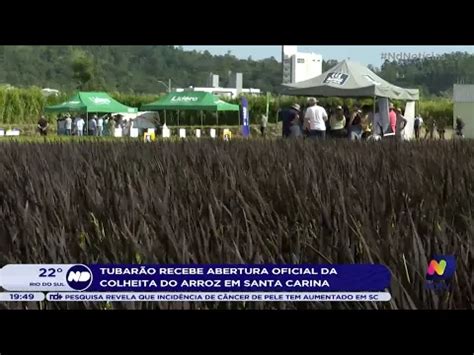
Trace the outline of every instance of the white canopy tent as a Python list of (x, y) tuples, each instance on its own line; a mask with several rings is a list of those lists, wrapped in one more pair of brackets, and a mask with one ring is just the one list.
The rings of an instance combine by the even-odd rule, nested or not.
[[(389, 83), (364, 66), (356, 62), (345, 60), (315, 78), (293, 84), (287, 84), (282, 86), (282, 93), (287, 95), (302, 96), (343, 97), (363, 97), (380, 98), (402, 100), (408, 101), (407, 105), (410, 109), (406, 110), (405, 117), (407, 120), (407, 128), (413, 126), (414, 122), (414, 102), (419, 100), (419, 90), (402, 88)], [(381, 124), (384, 129), (388, 126), (388, 113), (381, 112)], [(413, 137), (413, 129), (408, 129), (404, 135), (405, 140)]]

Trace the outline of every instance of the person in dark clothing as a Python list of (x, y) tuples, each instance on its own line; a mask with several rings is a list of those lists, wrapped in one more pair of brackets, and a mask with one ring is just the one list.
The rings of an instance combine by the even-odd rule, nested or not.
[(290, 107), (291, 108), (285, 109), (280, 111), (280, 118), (282, 122), (282, 135), (285, 139), (286, 138), (290, 137), (291, 133), (291, 127), (293, 122), (299, 118), (299, 114), (301, 109), (299, 104), (295, 104)]
[(418, 114), (415, 119), (414, 122), (414, 127), (415, 137), (417, 140), (420, 138), (420, 134), (422, 123), (423, 125), (423, 120), (421, 116)]
[(436, 129), (436, 121), (430, 117), (428, 120), (427, 124), (427, 128), (426, 130), (424, 139), (427, 139), (428, 135), (430, 136), (430, 139), (434, 139), (434, 133)]
[(446, 132), (443, 121), (442, 120), (437, 129), (437, 130), (439, 138), (443, 140), (445, 139), (445, 130)]
[(465, 125), (461, 117), (457, 117), (456, 120), (455, 135), (461, 138), (463, 138), (464, 137), (463, 130), (465, 126)]
[(303, 137), (302, 126), (302, 120), (300, 116), (298, 114), (290, 123), (290, 133), (289, 138), (299, 138)]
[(42, 115), (38, 122), (38, 125), (37, 125), (40, 135), (45, 136), (47, 135), (48, 123), (45, 117), (43, 116)]

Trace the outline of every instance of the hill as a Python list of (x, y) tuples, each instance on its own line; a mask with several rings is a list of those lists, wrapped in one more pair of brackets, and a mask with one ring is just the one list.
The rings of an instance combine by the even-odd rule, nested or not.
[[(166, 81), (171, 78), (173, 87), (201, 86), (206, 85), (208, 74), (212, 72), (220, 76), (222, 86), (227, 86), (231, 72), (243, 72), (245, 86), (275, 92), (281, 81), (281, 65), (274, 57), (262, 60), (238, 59), (229, 52), (225, 55), (215, 56), (206, 51), (202, 53), (185, 51), (171, 46), (0, 46), (0, 82), (20, 87), (34, 86), (55, 88), (64, 91), (71, 91), (76, 89), (118, 91), (125, 93), (149, 94), (164, 91), (165, 87), (156, 80)], [(463, 82), (468, 83), (474, 82), (474, 56), (466, 53), (455, 53), (429, 59), (392, 62), (386, 61), (377, 72), (383, 78), (397, 85), (421, 88), (423, 95), (449, 96), (453, 83)], [(323, 70), (330, 68), (336, 61), (328, 60), (323, 63)]]

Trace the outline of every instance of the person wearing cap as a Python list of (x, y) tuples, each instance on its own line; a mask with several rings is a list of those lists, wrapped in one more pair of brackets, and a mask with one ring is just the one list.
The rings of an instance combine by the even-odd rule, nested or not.
[(304, 127), (307, 132), (310, 139), (325, 139), (326, 135), (326, 121), (328, 121), (328, 116), (326, 110), (322, 107), (318, 105), (317, 106), (318, 100), (312, 97), (308, 99), (308, 106), (305, 113), (304, 118)]
[(290, 123), (290, 138), (299, 138), (303, 136), (302, 131), (302, 124), (300, 115), (297, 115)]
[(65, 125), (65, 131), (66, 135), (70, 136), (72, 132), (72, 119), (70, 114), (68, 113), (66, 114)]
[(291, 128), (295, 123), (299, 124), (300, 105), (295, 103), (290, 108), (286, 109), (280, 111), (280, 118), (282, 122), (282, 136), (285, 138), (289, 138), (292, 134), (292, 128)]
[(389, 110), (389, 121), (390, 125), (391, 133), (396, 133), (396, 129), (397, 115), (394, 104), (392, 103), (390, 103)]
[(350, 140), (360, 140), (362, 139), (363, 131), (361, 123), (362, 123), (362, 117), (363, 113), (356, 105), (355, 109), (351, 115), (351, 118), (348, 125), (349, 135)]
[(330, 131), (330, 135), (335, 138), (342, 138), (347, 136), (347, 133), (345, 129), (346, 121), (346, 119), (342, 106), (337, 106), (336, 109), (335, 113), (333, 113), (330, 117), (329, 121)]

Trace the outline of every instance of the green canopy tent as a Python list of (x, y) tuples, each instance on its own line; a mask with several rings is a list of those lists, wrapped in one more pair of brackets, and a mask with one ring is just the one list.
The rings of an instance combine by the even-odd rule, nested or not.
[(115, 100), (106, 93), (104, 92), (78, 92), (67, 101), (60, 104), (45, 107), (45, 112), (86, 112), (86, 128), (88, 131), (88, 113), (92, 112), (95, 113), (133, 113), (139, 110), (136, 108), (126, 106)]
[(202, 116), (202, 111), (215, 111), (217, 116), (217, 126), (218, 124), (218, 113), (221, 111), (235, 111), (239, 113), (239, 122), (240, 120), (240, 109), (239, 105), (231, 104), (219, 99), (218, 97), (208, 92), (190, 91), (185, 91), (181, 92), (174, 92), (168, 94), (159, 100), (142, 106), (142, 110), (145, 111), (174, 110), (178, 110), (178, 126), (179, 124), (179, 110), (194, 110), (201, 111), (201, 126), (203, 125)]

